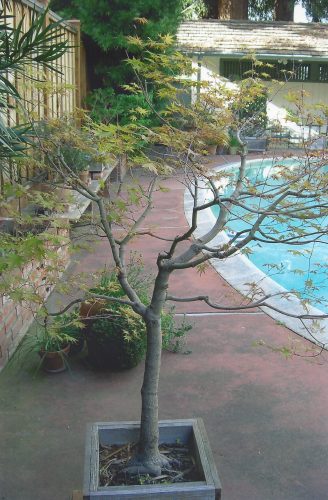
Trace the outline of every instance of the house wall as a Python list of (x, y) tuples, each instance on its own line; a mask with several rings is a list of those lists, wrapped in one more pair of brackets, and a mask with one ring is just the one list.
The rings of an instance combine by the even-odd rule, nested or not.
[[(268, 114), (270, 120), (279, 119), (283, 120), (286, 114), (286, 108), (291, 109), (296, 108), (285, 98), (289, 91), (296, 92), (304, 89), (308, 95), (305, 96), (304, 101), (306, 105), (312, 105), (320, 103), (324, 104), (328, 106), (328, 83), (306, 82), (289, 82), (281, 84), (267, 82), (266, 84), (269, 90), (270, 101), (272, 105), (268, 106)], [(220, 57), (215, 55), (203, 56), (201, 58), (193, 57), (193, 65), (198, 73), (198, 78), (211, 81), (215, 79), (219, 76), (220, 68)], [(233, 87), (236, 83), (230, 83)]]
[[(8, 361), (30, 326), (33, 322), (39, 306), (35, 304), (15, 302), (6, 296), (0, 296), (0, 371), (5, 366)], [(43, 299), (47, 298), (53, 289), (53, 285), (49, 281), (46, 276), (47, 263), (34, 260), (27, 264), (21, 269), (20, 274), (22, 278), (30, 283)], [(69, 263), (69, 253), (66, 246), (61, 246), (56, 249), (58, 264), (58, 277)], [(69, 229), (55, 229), (51, 230), (62, 237), (69, 237)], [(2, 275), (2, 280), (5, 280), (5, 275)]]
[(328, 106), (328, 83), (319, 83), (313, 82), (309, 83), (305, 82), (288, 82), (280, 86), (268, 82), (267, 85), (269, 92), (270, 99), (272, 99), (272, 104), (277, 108), (275, 111), (274, 106), (270, 107), (269, 119), (276, 119), (283, 118), (284, 114), (282, 110), (289, 109), (295, 110), (295, 106), (289, 102), (286, 98), (289, 92), (296, 92), (304, 90), (306, 94), (303, 102), (308, 106), (319, 104), (323, 104)]
[[(24, 107), (33, 119), (38, 120), (56, 118), (72, 113), (76, 108), (81, 108), (85, 100), (87, 87), (86, 76), (85, 53), (82, 43), (80, 33), (80, 20), (62, 23), (58, 34), (61, 40), (68, 40), (69, 49), (52, 64), (58, 71), (52, 71), (42, 65), (36, 65), (27, 69), (25, 73), (30, 74), (31, 79), (11, 71), (8, 75), (9, 81), (14, 84), (21, 96)], [(25, 32), (30, 28), (34, 13), (34, 11), (43, 12), (47, 0), (42, 0), (42, 2), (25, 0), (7, 0), (4, 4), (4, 12), (8, 17), (6, 23), (12, 27), (16, 27), (21, 20), (23, 20), (22, 31)], [(7, 112), (7, 122), (9, 126), (14, 126), (22, 122), (21, 109), (13, 105)], [(4, 184), (10, 179), (15, 179), (15, 172), (13, 168), (10, 174), (0, 170), (0, 193), (2, 193)], [(46, 26), (51, 22), (57, 22), (62, 19), (53, 12), (49, 11), (45, 21)], [(33, 169), (27, 170), (23, 174), (26, 179), (33, 178), (35, 173)], [(40, 81), (36, 85), (34, 78)], [(13, 104), (9, 99), (9, 104)]]

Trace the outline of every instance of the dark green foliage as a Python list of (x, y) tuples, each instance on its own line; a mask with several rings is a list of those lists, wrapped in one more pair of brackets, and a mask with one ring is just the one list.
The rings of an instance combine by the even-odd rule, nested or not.
[(87, 98), (87, 104), (90, 109), (91, 117), (95, 122), (109, 124), (107, 123), (118, 122), (123, 126), (132, 121), (138, 121), (139, 125), (150, 126), (156, 119), (150, 110), (145, 116), (141, 116), (135, 111), (139, 109), (147, 110), (148, 106), (144, 96), (140, 95), (122, 94), (116, 94), (112, 88), (107, 87), (94, 90)]
[[(91, 90), (95, 90), (87, 102), (92, 108), (94, 116), (107, 122), (111, 120), (125, 123), (130, 120), (130, 109), (140, 105), (143, 98), (131, 95), (123, 89), (123, 85), (132, 82), (135, 76), (131, 69), (126, 63), (127, 51), (138, 56), (138, 48), (129, 46), (127, 36), (136, 35), (143, 39), (156, 39), (160, 34), (175, 33), (181, 17), (182, 0), (110, 0), (71, 0), (54, 0), (50, 3), (52, 9), (60, 13), (66, 18), (76, 18), (80, 19), (85, 42)], [(137, 117), (137, 120), (144, 124), (144, 118)]]
[[(254, 19), (268, 20), (274, 18), (274, 12), (287, 10), (286, 8), (287, 0), (249, 0), (249, 18)], [(306, 10), (307, 15), (315, 22), (319, 22), (328, 18), (328, 0), (302, 0), (302, 5)], [(297, 3), (296, 0), (288, 0), (288, 3), (293, 4), (292, 7)]]
[(133, 312), (129, 306), (117, 306), (114, 302), (106, 312), (107, 317), (94, 320), (88, 329), (87, 336), (87, 340), (89, 359), (90, 363), (97, 369), (101, 369), (118, 370), (131, 368), (137, 365), (145, 355), (146, 347), (146, 337), (145, 326), (140, 316)]
[(326, 0), (303, 0), (303, 6), (305, 7), (307, 15), (309, 15), (312, 19), (312, 21), (317, 22), (323, 21), (328, 19), (328, 1)]
[(252, 101), (246, 103), (244, 108), (239, 112), (240, 120), (245, 124), (243, 130), (243, 135), (246, 136), (257, 137), (263, 134), (267, 127), (268, 120), (267, 111), (267, 95), (264, 91), (263, 94)]
[(124, 49), (128, 47), (126, 36), (138, 34), (141, 38), (156, 38), (159, 34), (172, 33), (176, 30), (179, 20), (179, 15), (181, 8), (181, 2), (178, 0), (110, 0), (72, 0), (70, 3), (65, 0), (53, 0), (51, 3), (51, 8), (70, 17), (75, 15), (81, 21), (83, 32), (87, 35), (104, 51)]

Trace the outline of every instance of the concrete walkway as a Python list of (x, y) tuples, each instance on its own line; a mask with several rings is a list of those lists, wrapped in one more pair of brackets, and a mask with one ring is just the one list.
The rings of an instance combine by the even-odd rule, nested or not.
[[(177, 313), (192, 312), (193, 331), (189, 334), (188, 347), (192, 351), (190, 355), (164, 353), (160, 389), (160, 418), (186, 418), (199, 416), (204, 419), (223, 487), (223, 500), (328, 500), (328, 398), (327, 383), (328, 375), (327, 352), (316, 358), (295, 356), (286, 360), (279, 352), (254, 344), (261, 339), (271, 346), (282, 346), (292, 342), (304, 356), (311, 356), (312, 345), (279, 325), (259, 310), (246, 313), (215, 313), (203, 304), (194, 303), (177, 306)], [(72, 490), (81, 488), (82, 482), (85, 426), (88, 422), (112, 420), (135, 420), (139, 418), (141, 385), (143, 366), (121, 373), (93, 373), (82, 360), (72, 360), (71, 371), (53, 376), (40, 373), (34, 375), (37, 359), (32, 356), (22, 364), (20, 360), (0, 374), (0, 500), (65, 500), (70, 498)], [(211, 268), (201, 277), (194, 270), (176, 272), (171, 281), (171, 290), (176, 294), (208, 293), (217, 300), (227, 304), (237, 303), (241, 297)], [(145, 227), (151, 226), (153, 231), (160, 225), (164, 236), (176, 235), (187, 224), (183, 211), (183, 186), (176, 180), (166, 184), (171, 190), (167, 193), (157, 192), (154, 212), (145, 223)], [(77, 265), (70, 267), (71, 275), (81, 270), (92, 272), (109, 262), (106, 242), (102, 241), (89, 253), (82, 255)], [(155, 256), (166, 244), (150, 237), (134, 241), (133, 248), (143, 252), (147, 268), (153, 267)]]

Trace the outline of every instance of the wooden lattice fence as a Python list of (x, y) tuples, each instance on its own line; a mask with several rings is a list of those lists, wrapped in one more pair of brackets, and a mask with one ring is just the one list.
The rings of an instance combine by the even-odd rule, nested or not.
[[(84, 50), (81, 46), (79, 21), (62, 22), (60, 30), (61, 37), (68, 41), (70, 48), (62, 57), (55, 62), (55, 67), (59, 72), (51, 71), (40, 66), (33, 70), (33, 75), (41, 79), (40, 83), (28, 78), (21, 78), (16, 75), (9, 75), (17, 87), (24, 101), (26, 108), (36, 120), (46, 117), (57, 117), (73, 111), (75, 107), (80, 107), (84, 96), (80, 90), (85, 90), (84, 77), (81, 73), (85, 66), (82, 60)], [(16, 28), (23, 17), (23, 33), (29, 28), (35, 11), (40, 12), (45, 7), (40, 3), (27, 0), (8, 0), (4, 6), (5, 14), (9, 16), (7, 22)], [(22, 122), (19, 109), (11, 109), (9, 119), (10, 125)], [(50, 10), (46, 18), (46, 24), (52, 21), (61, 21), (60, 17)]]
[[(85, 53), (80, 36), (80, 24), (78, 20), (62, 22), (60, 26), (60, 37), (68, 42), (69, 48), (64, 55), (53, 63), (57, 71), (52, 71), (40, 64), (33, 68), (26, 68), (26, 76), (19, 75), (14, 73), (6, 76), (17, 89), (22, 99), (22, 106), (18, 106), (16, 102), (11, 102), (9, 97), (9, 106), (7, 112), (7, 122), (10, 127), (27, 122), (26, 109), (28, 113), (28, 119), (40, 120), (59, 117), (72, 113), (74, 109), (82, 106), (86, 93), (86, 76)], [(46, 6), (41, 2), (26, 0), (0, 0), (1, 7), (7, 17), (6, 22), (13, 27), (17, 27), (23, 18), (22, 32), (26, 32), (31, 25), (33, 17), (38, 12), (42, 12)], [(0, 193), (8, 179), (15, 181), (21, 181), (22, 171), (19, 176), (14, 162), (10, 162), (6, 171), (0, 170)], [(50, 10), (45, 19), (45, 24), (56, 21), (61, 21), (60, 17)], [(23, 178), (27, 180), (34, 176), (34, 170), (29, 171), (27, 166), (27, 170), (23, 172)]]

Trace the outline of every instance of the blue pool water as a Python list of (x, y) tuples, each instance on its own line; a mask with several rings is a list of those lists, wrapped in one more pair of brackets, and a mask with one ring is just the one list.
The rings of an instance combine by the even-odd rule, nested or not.
[[(252, 263), (286, 289), (300, 294), (310, 300), (312, 304), (324, 311), (328, 311), (327, 265), (328, 261), (328, 236), (320, 241), (303, 245), (292, 246), (280, 243), (253, 242), (248, 246), (253, 251), (248, 257)], [(280, 168), (270, 160), (255, 160), (247, 163), (246, 176), (250, 186), (257, 181), (261, 182), (265, 181), (275, 189), (283, 181), (276, 175), (282, 165), (290, 170), (294, 168), (297, 159), (289, 159), (279, 162)], [(266, 234), (270, 234), (276, 238), (286, 235), (291, 229), (291, 223), (294, 231), (301, 229), (310, 229), (310, 222), (296, 220), (295, 222), (269, 219), (264, 227)], [(234, 207), (225, 231), (230, 238), (237, 232), (250, 227), (252, 220), (248, 212), (239, 207)], [(246, 205), (252, 208), (265, 207), (268, 202), (255, 196), (245, 201)], [(328, 226), (328, 217), (322, 217), (315, 220), (321, 226)], [(227, 171), (233, 176), (237, 171), (237, 167), (232, 167)], [(227, 186), (221, 193), (230, 194), (230, 190)], [(212, 209), (215, 216), (218, 212), (218, 206)]]

